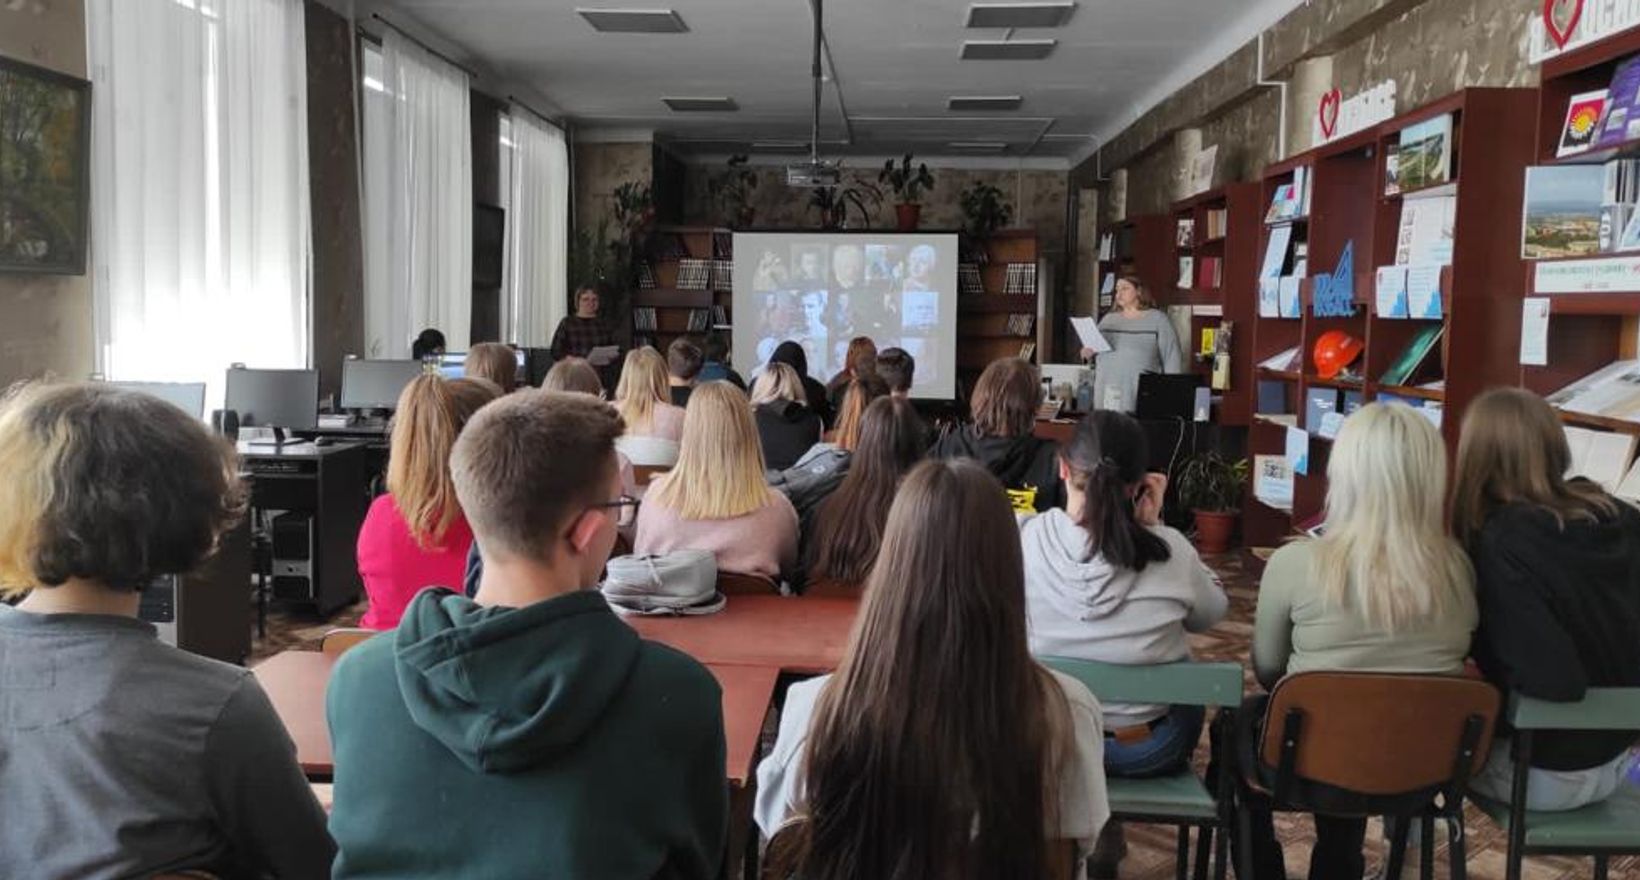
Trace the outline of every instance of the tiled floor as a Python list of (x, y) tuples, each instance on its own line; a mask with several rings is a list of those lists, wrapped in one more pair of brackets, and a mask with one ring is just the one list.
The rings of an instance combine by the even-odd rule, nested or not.
[[(1235, 661), (1247, 666), (1260, 562), (1249, 553), (1239, 552), (1208, 560), (1223, 579), (1232, 601), (1229, 617), (1210, 632), (1192, 639), (1198, 659)], [(322, 634), (333, 627), (353, 625), (364, 611), (363, 603), (337, 613), (328, 621), (297, 613), (273, 612), (269, 618), (268, 638), (256, 641), (251, 662), (287, 649), (317, 649)], [(1175, 838), (1172, 828), (1130, 825), (1127, 832), (1129, 851), (1119, 874), (1125, 880), (1165, 880), (1173, 877)], [(1501, 880), (1505, 875), (1506, 840), (1500, 830), (1471, 806), (1467, 818), (1468, 876), (1474, 880)], [(1277, 815), (1277, 832), (1285, 848), (1289, 876), (1305, 877), (1312, 833), (1307, 816)], [(1593, 876), (1589, 860), (1565, 857), (1528, 858), (1524, 875), (1527, 880), (1569, 880)], [(1386, 848), (1377, 822), (1373, 822), (1368, 833), (1368, 875), (1384, 860)], [(1640, 880), (1640, 856), (1612, 860), (1610, 880)], [(1446, 878), (1446, 844), (1443, 838), (1436, 849), (1436, 878)], [(1418, 874), (1410, 867), (1403, 876), (1413, 878)], [(1250, 668), (1247, 687), (1253, 687)]]

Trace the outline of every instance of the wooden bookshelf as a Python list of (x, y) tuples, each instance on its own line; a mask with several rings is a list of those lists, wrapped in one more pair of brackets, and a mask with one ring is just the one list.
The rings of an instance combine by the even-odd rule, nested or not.
[[(733, 255), (729, 250), (732, 232), (724, 227), (662, 225), (651, 234), (646, 260), (654, 282), (654, 287), (640, 286), (631, 292), (628, 314), (634, 346), (652, 345), (663, 353), (674, 340), (683, 336), (703, 337), (714, 330), (726, 334), (731, 332), (730, 321), (713, 321), (713, 307), (720, 307), (724, 318), (732, 319), (732, 296), (727, 278), (712, 278), (711, 261), (730, 261)], [(682, 288), (678, 286), (681, 262), (686, 259), (708, 261), (708, 274), (705, 287)], [(640, 330), (639, 312), (653, 309), (654, 328)], [(699, 326), (700, 318), (692, 318), (698, 326), (691, 330), (691, 315), (707, 312), (704, 328)]]
[[(1016, 263), (1039, 264), (1039, 242), (1033, 229), (1010, 229), (998, 231), (983, 239), (962, 236), (962, 251), (970, 256), (984, 258), (979, 270), (983, 293), (958, 295), (957, 344), (957, 371), (964, 387), (970, 387), (973, 380), (995, 359), (1023, 356), (1027, 345), (1035, 346), (1029, 360), (1039, 363), (1051, 352), (1052, 339), (1043, 308), (1046, 298), (1041, 293), (1046, 280), (1039, 276), (1035, 287), (1028, 294), (1006, 293), (1007, 266)], [(1028, 319), (1029, 331), (1024, 333), (1018, 325)]]
[[(1297, 319), (1258, 317), (1255, 302), (1247, 383), (1279, 382), (1285, 408), (1311, 436), (1308, 475), (1295, 475), (1292, 511), (1283, 511), (1257, 501), (1249, 484), (1243, 535), (1248, 544), (1273, 545), (1324, 510), (1329, 443), (1316, 436), (1317, 425), (1304, 424), (1310, 390), (1357, 391), (1364, 403), (1385, 394), (1440, 404), (1443, 440), (1454, 455), (1465, 405), (1487, 387), (1517, 382), (1520, 312), (1526, 274), (1519, 253), (1519, 229), (1499, 219), (1521, 216), (1525, 169), (1538, 148), (1533, 133), (1516, 123), (1534, 114), (1535, 91), (1518, 89), (1469, 89), (1266, 168), (1260, 185), (1263, 205), (1267, 208), (1279, 187), (1292, 181), (1296, 169), (1308, 169), (1311, 205), (1306, 217), (1293, 222), (1293, 240), (1308, 243), (1308, 267), (1299, 286), (1301, 314)], [(1412, 200), (1444, 195), (1455, 197), (1452, 262), (1440, 272), (1441, 319), (1398, 319), (1379, 314), (1375, 299), (1376, 268), (1394, 264), (1402, 209)], [(1402, 129), (1444, 114), (1452, 114), (1450, 181), (1386, 196), (1386, 148), (1399, 144)], [(1316, 276), (1333, 272), (1346, 245), (1353, 244), (1354, 316), (1317, 318), (1313, 311)], [(1352, 379), (1320, 379), (1312, 358), (1316, 339), (1338, 328), (1364, 343)], [(1378, 382), (1418, 332), (1434, 322), (1442, 326), (1438, 357), (1432, 355), (1401, 383)], [(1285, 450), (1285, 427), (1256, 417), (1249, 433), (1249, 455), (1282, 455)], [(1256, 365), (1294, 345), (1300, 348), (1300, 367), (1295, 371), (1274, 371)], [(1276, 223), (1263, 226), (1256, 255), (1261, 260)], [(1420, 387), (1438, 380), (1445, 381), (1442, 388)]]
[[(1518, 384), (1545, 397), (1616, 361), (1640, 357), (1640, 282), (1620, 284), (1610, 291), (1566, 293), (1537, 293), (1535, 268), (1541, 263), (1563, 263), (1616, 258), (1640, 259), (1640, 252), (1625, 252), (1524, 262), (1525, 295), (1549, 297), (1547, 365), (1519, 365)], [(1537, 112), (1536, 159), (1539, 164), (1601, 164), (1612, 160), (1640, 158), (1640, 140), (1630, 140), (1566, 157), (1555, 157), (1569, 102), (1575, 94), (1609, 87), (1617, 66), (1640, 52), (1640, 29), (1630, 29), (1549, 59), (1541, 65)], [(1560, 411), (1564, 424), (1590, 429), (1640, 435), (1640, 423), (1592, 415)], [(1518, 319), (1513, 338), (1518, 340)]]
[[(1165, 291), (1176, 277), (1176, 266), (1172, 252), (1173, 219), (1170, 214), (1152, 214), (1133, 217), (1114, 224), (1106, 230), (1113, 238), (1112, 259), (1099, 261), (1099, 284), (1102, 291), (1105, 277), (1131, 275), (1138, 277), (1165, 299)], [(1097, 312), (1101, 317), (1113, 307), (1113, 294), (1099, 293), (1097, 300)]]
[[(1257, 305), (1257, 276), (1262, 250), (1257, 247), (1262, 206), (1260, 185), (1253, 183), (1233, 183), (1175, 203), (1171, 213), (1170, 235), (1172, 264), (1171, 290), (1160, 295), (1161, 305), (1217, 308), (1221, 314), (1192, 314), (1190, 337), (1179, 341), (1186, 354), (1187, 367), (1202, 375), (1204, 384), (1210, 384), (1213, 359), (1200, 353), (1202, 336), (1205, 329), (1231, 327), (1231, 353), (1230, 388), (1215, 393), (1216, 408), (1215, 419), (1221, 425), (1244, 427), (1250, 423), (1254, 400), (1252, 383), (1245, 381), (1253, 362), (1251, 338), (1240, 338), (1240, 334), (1250, 334)], [(1178, 286), (1180, 258), (1189, 257), (1194, 262), (1189, 286)], [(1221, 260), (1216, 287), (1203, 271), (1203, 260)], [(1179, 224), (1187, 222), (1193, 233), (1187, 242), (1178, 241)]]

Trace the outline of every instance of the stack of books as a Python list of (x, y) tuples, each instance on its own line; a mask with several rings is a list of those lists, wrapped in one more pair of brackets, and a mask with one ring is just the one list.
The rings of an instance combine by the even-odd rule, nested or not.
[(980, 295), (984, 293), (983, 284), (979, 265), (972, 263), (960, 263), (958, 267), (958, 286), (960, 295)]
[(1008, 295), (1035, 295), (1037, 286), (1037, 267), (1035, 263), (1009, 263), (1006, 267), (1004, 293)]
[(1223, 258), (1217, 257), (1202, 257), (1198, 262), (1195, 288), (1202, 289), (1219, 289), (1222, 285)]
[(1006, 332), (1010, 335), (1025, 337), (1033, 336), (1034, 331), (1035, 315), (1023, 313), (1015, 313), (1008, 315)]
[(1205, 236), (1204, 241), (1212, 241), (1224, 238), (1227, 234), (1227, 219), (1228, 213), (1227, 209), (1211, 209), (1206, 212), (1205, 219)]
[(710, 289), (721, 291), (732, 291), (733, 261), (725, 259), (714, 259), (710, 265)]
[(657, 310), (652, 307), (639, 307), (633, 309), (633, 315), (634, 329), (638, 331), (648, 331), (652, 332), (657, 330)]
[(677, 283), (677, 288), (681, 290), (704, 290), (708, 288), (712, 280), (711, 261), (700, 259), (686, 259), (678, 260)]

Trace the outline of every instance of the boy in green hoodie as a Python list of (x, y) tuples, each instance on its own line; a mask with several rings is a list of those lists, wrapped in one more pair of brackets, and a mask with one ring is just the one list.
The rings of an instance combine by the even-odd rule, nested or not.
[(455, 491), (480, 547), (484, 571), (473, 600), (442, 589), (424, 590), (410, 605), (397, 629), (354, 648), (337, 664), (326, 700), (336, 767), (331, 831), (338, 844), (334, 878), (712, 878), (718, 875), (726, 841), (727, 789), (719, 686), (693, 658), (640, 638), (611, 612), (595, 585), (622, 523), (632, 517), (634, 501), (622, 496), (614, 443), (624, 425), (608, 405), (584, 395), (525, 390), (487, 405), (469, 422), (451, 452)]

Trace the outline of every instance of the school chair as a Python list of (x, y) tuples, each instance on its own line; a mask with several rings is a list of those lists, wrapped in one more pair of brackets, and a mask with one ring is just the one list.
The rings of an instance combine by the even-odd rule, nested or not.
[(326, 632), (321, 641), (321, 652), (334, 661), (339, 658), (347, 651), (366, 640), (376, 635), (378, 631), (362, 628), (337, 628)]
[(719, 571), (717, 575), (717, 590), (725, 596), (742, 595), (779, 595), (779, 586), (771, 579), (759, 576), (732, 572)]
[(1478, 806), (1508, 834), (1507, 880), (1520, 880), (1526, 855), (1592, 855), (1596, 880), (1606, 879), (1610, 856), (1640, 853), (1640, 789), (1625, 781), (1608, 800), (1571, 811), (1547, 812), (1526, 810), (1527, 775), (1536, 731), (1609, 731), (1640, 730), (1640, 688), (1590, 688), (1582, 701), (1563, 703), (1550, 702), (1512, 694), (1507, 717), (1516, 734), (1511, 738), (1514, 767), (1511, 797), (1507, 804), (1484, 798), (1475, 799)]
[[(1286, 676), (1269, 695), (1261, 733), (1257, 732), (1258, 712), (1244, 712), (1238, 720), (1239, 768), (1244, 786), (1270, 798), (1272, 810), (1344, 816), (1384, 816), (1392, 831), (1385, 879), (1400, 878), (1411, 820), (1421, 821), (1421, 877), (1433, 879), (1435, 818), (1448, 820), (1450, 877), (1461, 880), (1467, 875), (1462, 812), (1470, 778), (1484, 767), (1501, 701), (1498, 691), (1486, 682), (1468, 677), (1377, 673), (1309, 672)], [(1244, 808), (1240, 813), (1241, 851), (1237, 876), (1251, 876), (1251, 818)]]
[[(1229, 773), (1225, 772), (1212, 788), (1187, 765), (1171, 775), (1136, 779), (1107, 777), (1106, 786), (1112, 821), (1176, 826), (1178, 830), (1175, 872), (1179, 880), (1186, 878), (1190, 863), (1189, 828), (1198, 828), (1197, 878), (1205, 877), (1216, 830), (1216, 879), (1223, 880), (1228, 869), (1228, 837), (1234, 819)], [(1101, 702), (1188, 705), (1219, 709), (1241, 705), (1244, 675), (1238, 663), (1181, 662), (1150, 665), (1122, 665), (1066, 658), (1042, 657), (1041, 662), (1082, 682)], [(1221, 744), (1221, 766), (1230, 767), (1228, 736)]]
[[(807, 854), (800, 839), (800, 832), (810, 819), (800, 815), (786, 819), (770, 838), (764, 853), (760, 875), (763, 880), (799, 880), (797, 870), (806, 859)], [(1055, 853), (1053, 860), (1060, 867), (1050, 880), (1067, 880), (1078, 875), (1076, 863), (1076, 842), (1069, 840), (1055, 840), (1051, 845)]]
[(634, 482), (637, 488), (647, 488), (656, 477), (667, 473), (672, 469), (667, 466), (651, 465), (641, 465), (633, 464)]

